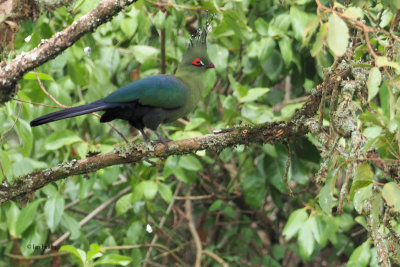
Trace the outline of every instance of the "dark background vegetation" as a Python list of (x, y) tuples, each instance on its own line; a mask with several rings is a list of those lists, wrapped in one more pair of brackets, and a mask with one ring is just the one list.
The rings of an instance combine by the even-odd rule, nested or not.
[[(50, 183), (38, 190), (29, 192), (0, 206), (0, 266), (90, 266), (103, 264), (137, 266), (366, 266), (399, 264), (400, 225), (399, 150), (399, 93), (400, 85), (399, 34), (400, 6), (397, 0), (367, 1), (278, 0), (188, 1), (140, 0), (124, 9), (109, 22), (86, 34), (58, 56), (24, 75), (17, 85), (15, 96), (0, 107), (1, 146), (0, 152), (2, 191), (6, 192), (9, 186), (35, 181), (29, 174), (68, 162), (114, 151), (116, 145), (125, 147), (122, 135), (132, 142), (143, 142), (138, 132), (123, 121), (111, 122), (120, 133), (90, 114), (31, 129), (29, 120), (62, 107), (85, 104), (103, 97), (129, 82), (159, 73), (173, 73), (187, 46), (190, 35), (214, 13), (208, 40), (208, 53), (216, 68), (206, 72), (204, 98), (194, 113), (176, 122), (161, 127), (162, 134), (174, 140), (194, 138), (220, 130), (240, 126), (240, 135), (258, 136), (256, 144), (252, 138), (182, 155), (148, 158), (140, 162), (116, 165), (85, 174), (72, 176)], [(0, 2), (0, 65), (2, 72), (14, 59), (55, 35), (95, 8), (100, 1), (27, 1), (8, 0)], [(290, 127), (292, 135), (276, 130), (272, 136), (263, 136), (253, 127), (279, 127)]]

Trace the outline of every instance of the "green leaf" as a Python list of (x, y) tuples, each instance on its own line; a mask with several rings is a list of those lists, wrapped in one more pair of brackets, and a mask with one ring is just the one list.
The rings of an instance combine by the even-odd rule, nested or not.
[(314, 34), (320, 24), (320, 17), (316, 17), (315, 19), (309, 21), (306, 26), (303, 33), (303, 45), (308, 45), (309, 42), (311, 38)]
[(303, 226), (308, 217), (308, 214), (305, 209), (298, 209), (296, 210), (290, 214), (288, 221), (284, 228), (282, 233), (285, 237), (286, 240), (289, 240), (296, 235)]
[(118, 215), (126, 214), (125, 213), (126, 211), (132, 207), (132, 200), (133, 194), (131, 193), (127, 193), (129, 194), (124, 195), (117, 200), (116, 205), (115, 207)]
[(379, 91), (379, 97), (383, 113), (384, 114), (386, 118), (390, 119), (394, 117), (395, 111), (394, 107), (393, 109), (394, 103), (394, 98), (390, 88), (387, 87), (385, 83), (383, 83)]
[(195, 156), (189, 155), (183, 155), (185, 156), (181, 156), (179, 162), (179, 166), (185, 169), (193, 171), (202, 171), (203, 169), (203, 167), (201, 163)]
[(23, 151), (22, 155), (25, 157), (29, 156), (30, 152), (31, 154), (33, 143), (33, 138), (32, 129), (29, 124), (25, 121), (21, 119), (19, 119), (16, 127), (18, 135), (19, 135), (22, 141), (23, 147)]
[(64, 200), (60, 194), (57, 194), (47, 200), (45, 205), (44, 210), (45, 215), (47, 224), (51, 231), (52, 233), (56, 230), (61, 218), (64, 211)]
[(261, 63), (267, 60), (271, 55), (275, 49), (276, 45), (275, 41), (270, 37), (264, 37), (258, 42), (254, 42), (255, 46), (256, 46), (255, 50), (255, 54), (258, 58), (259, 62), (261, 62)]
[(70, 245), (63, 245), (59, 250), (59, 252), (63, 252), (64, 251), (68, 252), (73, 255), (78, 259), (83, 267), (86, 261), (86, 254), (83, 250), (75, 248), (74, 246)]
[(160, 10), (159, 10), (156, 15), (155, 15), (153, 20), (155, 27), (161, 30), (162, 29), (164, 29), (165, 25), (166, 13)]
[(385, 184), (382, 190), (382, 195), (388, 205), (394, 208), (394, 211), (399, 212), (400, 212), (400, 187), (394, 182), (390, 182)]
[(348, 28), (345, 22), (339, 17), (335, 14), (334, 13), (330, 15), (328, 23), (329, 23), (328, 30), (328, 35), (327, 40), (329, 48), (331, 49), (336, 56), (342, 56), (345, 52), (347, 48), (349, 40), (349, 37)]
[[(0, 150), (0, 159), (1, 165), (3, 169), (5, 175), (8, 176), (11, 168), (11, 161), (8, 155), (9, 154), (2, 150)], [(5, 178), (2, 171), (0, 171), (0, 184), (1, 184), (4, 178)]]
[(280, 76), (284, 66), (284, 62), (280, 53), (275, 49), (274, 49), (270, 56), (266, 61), (260, 63), (264, 72), (271, 81), (276, 81), (278, 80)]
[(209, 45), (207, 49), (209, 55), (218, 55), (218, 56), (213, 58), (213, 62), (215, 66), (215, 68), (219, 73), (224, 72), (227, 67), (228, 63), (229, 52), (228, 49), (222, 46), (213, 44), (211, 45)]
[(313, 225), (312, 218), (308, 218), (302, 226), (298, 236), (298, 242), (300, 250), (300, 256), (301, 256), (303, 260), (308, 261), (313, 252), (315, 244), (314, 240), (313, 231)]
[(33, 254), (34, 252), (43, 250), (46, 249), (42, 246), (47, 243), (44, 242), (48, 239), (47, 238), (48, 232), (44, 225), (43, 221), (39, 220), (40, 221), (36, 221), (25, 231), (24, 232), (23, 237), (21, 241), (21, 251), (25, 258)]
[(319, 204), (322, 210), (328, 214), (331, 214), (332, 206), (334, 201), (333, 200), (333, 195), (331, 189), (331, 185), (333, 178), (331, 178), (327, 180), (324, 186), (321, 190), (318, 196), (319, 200)]
[(313, 20), (316, 16), (312, 14), (304, 12), (295, 6), (293, 4), (290, 9), (290, 15), (291, 23), (294, 34), (296, 40), (301, 41), (302, 41), (304, 32), (305, 29), (310, 20)]
[(373, 173), (371, 169), (371, 166), (366, 162), (362, 162), (362, 163), (358, 165), (356, 170), (354, 179), (357, 180), (373, 180)]
[(18, 236), (20, 235), (35, 221), (37, 209), (39, 205), (43, 200), (44, 199), (38, 199), (26, 205), (26, 207), (22, 209), (19, 215), (18, 214), (18, 219), (16, 227), (16, 233)]
[(260, 35), (264, 36), (268, 36), (268, 24), (263, 18), (259, 17), (254, 23), (255, 27), (255, 29)]
[(362, 213), (364, 204), (364, 201), (369, 200), (372, 198), (373, 194), (372, 184), (362, 188), (357, 191), (356, 192), (353, 199), (353, 204), (356, 211), (360, 214)]
[(129, 227), (127, 232), (126, 233), (126, 239), (125, 243), (128, 245), (129, 244), (133, 245), (137, 243), (140, 239), (146, 232), (144, 228), (144, 225), (139, 221), (134, 221)]
[(216, 200), (209, 208), (208, 211), (211, 212), (215, 211), (220, 209), (223, 203), (224, 202), (220, 199)]
[(61, 130), (53, 133), (45, 140), (45, 144), (44, 146), (46, 150), (56, 150), (64, 146), (67, 146), (77, 142), (82, 141), (83, 140), (79, 137), (73, 132), (69, 130)]
[(167, 185), (163, 183), (159, 183), (158, 186), (158, 191), (163, 199), (168, 203), (171, 203), (173, 196), (171, 188)]
[(284, 61), (286, 66), (287, 66), (291, 63), (293, 56), (292, 44), (292, 40), (288, 37), (287, 36), (283, 36), (278, 42), (282, 57)]
[(340, 222), (340, 228), (344, 231), (342, 232), (347, 232), (351, 230), (354, 224), (354, 220), (352, 216), (353, 215), (351, 215), (347, 213), (342, 213), (344, 214), (340, 214), (336, 217)]
[(153, 181), (145, 181), (141, 182), (141, 183), (143, 187), (143, 193), (146, 200), (152, 200), (156, 196), (158, 189), (158, 188), (157, 184)]
[(144, 45), (136, 45), (131, 47), (131, 49), (136, 59), (141, 63), (148, 59), (154, 59), (159, 52), (159, 50), (153, 47)]
[(379, 91), (379, 87), (381, 83), (382, 79), (381, 74), (378, 68), (376, 67), (374, 67), (370, 70), (367, 82), (368, 92), (368, 101), (370, 101), (377, 95)]
[(90, 249), (86, 254), (87, 261), (92, 261), (97, 258), (101, 257), (103, 255), (102, 251), (103, 249), (97, 244), (90, 244)]
[(362, 9), (358, 7), (349, 7), (342, 13), (346, 16), (355, 19), (363, 18), (364, 15)]
[(94, 266), (104, 264), (110, 264), (115, 265), (126, 266), (133, 260), (129, 257), (116, 254), (108, 254), (106, 255), (105, 255), (99, 259), (94, 263)]
[(357, 168), (355, 172), (355, 177), (352, 184), (350, 191), (350, 200), (353, 200), (356, 191), (363, 187), (367, 186), (373, 182), (373, 174), (371, 168), (368, 163), (364, 162), (357, 166)]
[(68, 74), (73, 82), (77, 85), (83, 86), (87, 84), (87, 69), (86, 69), (84, 64), (79, 64), (75, 62), (71, 61), (73, 60), (71, 58), (69, 62), (68, 60), (67, 66)]
[[(25, 80), (37, 80), (37, 78), (35, 72), (29, 72), (27, 73), (23, 76), (24, 81)], [(41, 81), (42, 80), (47, 80), (54, 81), (54, 80), (50, 75), (43, 73), (37, 73)]]
[[(276, 145), (276, 150), (278, 154), (278, 157), (272, 157), (263, 154), (259, 159), (257, 165), (259, 171), (266, 179), (266, 181), (277, 189), (282, 193), (287, 193), (288, 190), (283, 180), (283, 177), (286, 170), (287, 153), (285, 148), (281, 145)], [(290, 168), (287, 179), (290, 180), (292, 176), (292, 172)]]
[(185, 131), (190, 131), (195, 129), (202, 125), (202, 124), (206, 122), (206, 119), (202, 118), (193, 118), (193, 120), (192, 118), (186, 126), (185, 124)]
[(400, 64), (396, 62), (389, 61), (387, 57), (383, 56), (379, 56), (376, 62), (379, 68), (380, 67), (386, 66), (391, 67), (395, 69), (400, 72)]
[(17, 237), (17, 233), (16, 228), (17, 222), (20, 212), (20, 211), (18, 207), (15, 203), (15, 202), (12, 201), (5, 204), (4, 204), (6, 219), (8, 230), (10, 235), (15, 238)]
[(351, 255), (347, 264), (348, 267), (367, 267), (371, 256), (370, 250), (370, 246), (368, 241), (365, 242), (355, 249)]
[(127, 17), (123, 19), (122, 19), (120, 23), (120, 26), (123, 33), (128, 37), (130, 37), (134, 35), (135, 34), (138, 27), (138, 22), (136, 17)]
[(268, 88), (253, 88), (249, 90), (248, 90), (247, 94), (239, 99), (240, 102), (247, 102), (254, 101), (258, 99), (262, 96), (269, 92), (271, 90)]
[(314, 215), (311, 219), (311, 223), (312, 227), (311, 227), (314, 239), (321, 247), (325, 247), (329, 238), (331, 233), (329, 230), (330, 227), (333, 227), (329, 224), (328, 224), (324, 217), (323, 213), (319, 213), (321, 214)]
[(320, 28), (316, 36), (316, 39), (313, 45), (311, 50), (311, 54), (313, 57), (317, 56), (323, 47), (324, 43), (324, 41), (328, 32), (328, 23), (324, 23)]
[(266, 195), (266, 179), (261, 175), (257, 172), (252, 172), (244, 177), (241, 181), (241, 184), (243, 189), (245, 200), (246, 203), (257, 209), (260, 208)]
[(61, 223), (62, 223), (64, 227), (66, 227), (71, 234), (70, 239), (72, 240), (76, 240), (80, 235), (80, 226), (78, 221), (67, 213), (63, 213)]
[(286, 249), (284, 245), (276, 244), (275, 243), (272, 247), (272, 253), (273, 257), (277, 260), (279, 260), (283, 259), (285, 255)]

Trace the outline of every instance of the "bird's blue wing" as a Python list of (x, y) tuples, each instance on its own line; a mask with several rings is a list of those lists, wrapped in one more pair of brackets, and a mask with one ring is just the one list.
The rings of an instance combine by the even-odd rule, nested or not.
[(189, 88), (181, 81), (173, 76), (165, 75), (156, 75), (142, 79), (129, 84), (119, 89), (103, 99), (104, 102), (109, 103), (127, 103), (137, 101), (143, 105), (171, 109), (178, 108), (184, 105), (187, 99), (189, 92)]

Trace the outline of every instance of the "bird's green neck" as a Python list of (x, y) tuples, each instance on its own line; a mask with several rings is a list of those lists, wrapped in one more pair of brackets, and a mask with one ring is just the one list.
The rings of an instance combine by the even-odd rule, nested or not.
[(204, 81), (204, 75), (205, 71), (200, 69), (200, 70), (196, 67), (188, 66), (190, 67), (183, 67), (179, 66), (175, 74), (175, 76), (185, 83), (191, 91), (197, 91), (200, 93), (202, 92), (204, 88), (204, 84), (203, 79)]

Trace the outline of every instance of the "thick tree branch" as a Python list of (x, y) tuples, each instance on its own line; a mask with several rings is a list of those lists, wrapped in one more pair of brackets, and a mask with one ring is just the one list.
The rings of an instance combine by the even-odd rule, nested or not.
[(76, 21), (64, 30), (53, 35), (50, 39), (42, 41), (37, 48), (34, 49), (27, 53), (23, 53), (15, 58), (12, 62), (8, 63), (4, 61), (0, 63), (0, 104), (9, 101), (16, 91), (15, 87), (17, 82), (23, 75), (25, 73), (37, 67), (54, 58), (59, 54), (72, 45), (84, 35), (89, 32), (91, 32), (99, 26), (109, 21), (116, 15), (116, 14), (137, 0), (102, 0), (96, 8)]
[(188, 154), (200, 150), (210, 149), (211, 150), (220, 150), (226, 147), (234, 146), (239, 144), (260, 143), (269, 143), (282, 142), (295, 136), (303, 135), (306, 131), (305, 126), (299, 126), (293, 123), (275, 122), (257, 126), (238, 127), (216, 133), (194, 138), (169, 142), (169, 150), (166, 151), (164, 145), (160, 144), (154, 146), (150, 144), (139, 143), (134, 143), (116, 148), (113, 152), (94, 156), (79, 160), (74, 160), (43, 170), (34, 172), (16, 179), (9, 185), (0, 185), (0, 204), (19, 196), (36, 190), (44, 186), (49, 183), (74, 175), (83, 174), (96, 171), (105, 167), (119, 164), (139, 162), (147, 158), (160, 157), (166, 157), (170, 155), (177, 155)]
[(12, 183), (8, 184), (6, 179), (0, 187), (0, 205), (19, 196), (32, 192), (52, 182), (71, 176), (93, 172), (106, 167), (119, 164), (139, 162), (148, 158), (161, 157), (166, 157), (170, 155), (177, 155), (188, 154), (200, 150), (221, 150), (227, 147), (235, 146), (239, 144), (260, 143), (268, 143), (283, 142), (296, 136), (304, 135), (308, 130), (305, 120), (313, 116), (318, 109), (321, 98), (321, 90), (315, 90), (309, 97), (305, 104), (298, 110), (289, 123), (285, 122), (277, 122), (254, 126), (244, 126), (220, 131), (200, 137), (169, 142), (169, 149), (165, 150), (165, 146), (161, 144), (155, 145), (139, 143), (131, 143), (127, 145), (116, 147), (113, 152), (94, 156), (79, 160), (75, 159), (44, 170), (34, 172), (14, 179)]

